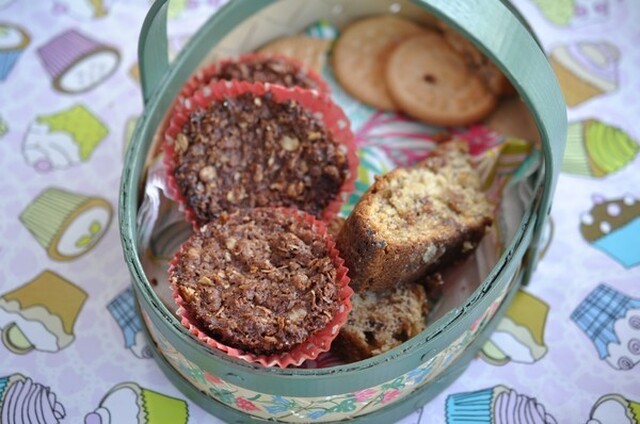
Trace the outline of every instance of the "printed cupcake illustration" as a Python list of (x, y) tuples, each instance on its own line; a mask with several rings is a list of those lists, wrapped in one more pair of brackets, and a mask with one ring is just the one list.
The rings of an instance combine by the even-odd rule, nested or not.
[(544, 332), (549, 308), (547, 304), (538, 298), (520, 289), (508, 310), (489, 340), (482, 349), (481, 355), (487, 362), (497, 365), (504, 365), (511, 361), (521, 363), (533, 363), (539, 360), (546, 354), (548, 349), (544, 342)]
[(7, 349), (16, 354), (22, 354), (35, 350), (54, 353), (70, 345), (75, 340), (74, 326), (78, 316), (87, 298), (87, 294), (83, 290), (54, 272), (46, 270), (24, 285), (4, 294), (0, 298), (0, 328), (2, 328), (2, 342)]
[(568, 124), (567, 144), (561, 168), (562, 172), (579, 176), (598, 178), (604, 177), (621, 169), (631, 163), (636, 157), (640, 149), (640, 145), (626, 133), (620, 129), (609, 125), (595, 119), (589, 119)]
[(63, 13), (79, 20), (85, 20), (101, 18), (106, 16), (108, 12), (106, 2), (112, 2), (115, 0), (53, 0), (53, 11), (56, 13)]
[(129, 287), (113, 299), (106, 307), (120, 328), (123, 334), (126, 348), (131, 350), (134, 355), (139, 358), (151, 358), (152, 352), (146, 341), (145, 337), (142, 331), (142, 324), (135, 308), (135, 302), (133, 288)]
[(499, 385), (494, 387), (471, 392), (459, 393), (448, 396), (445, 407), (446, 419), (447, 424), (485, 423), (502, 424), (528, 423), (530, 422), (550, 424), (556, 424), (557, 422), (554, 417), (547, 413), (543, 405), (534, 398), (520, 394), (505, 386)]
[(604, 22), (609, 18), (611, 4), (611, 0), (531, 0), (538, 6), (545, 17), (552, 23), (559, 26), (563, 26), (577, 27)]
[(30, 378), (17, 373), (0, 378), (0, 422), (9, 424), (14, 423), (25, 423), (58, 424), (65, 418), (66, 414), (65, 408), (61, 403), (57, 401), (56, 396), (49, 388), (39, 383), (35, 382)]
[(57, 36), (36, 50), (45, 69), (52, 79), (53, 88), (61, 92), (70, 94), (81, 93), (87, 91), (98, 85), (114, 73), (120, 61), (120, 54), (115, 48), (101, 43), (71, 28)]
[(573, 107), (594, 97), (613, 92), (618, 88), (618, 66), (620, 58), (620, 54), (617, 47), (607, 42), (573, 42), (573, 43), (557, 46), (550, 53), (550, 62), (558, 78), (563, 94), (568, 106)]
[(30, 43), (31, 40), (29, 34), (21, 27), (12, 23), (0, 22), (0, 82), (6, 80), (12, 70), (16, 64), (23, 52)]
[(4, 137), (9, 130), (9, 126), (8, 125), (1, 115), (0, 116), (0, 138)]
[(202, 16), (209, 16), (222, 1), (218, 0), (172, 0), (168, 3), (167, 18), (174, 20), (188, 20), (202, 18)]
[(30, 126), (24, 140), (23, 147), (23, 154), (27, 162), (39, 172), (43, 173), (66, 168), (88, 161), (96, 148), (105, 138), (108, 134), (108, 128), (83, 105), (75, 105), (68, 109), (49, 115), (39, 115)]
[(136, 382), (126, 382), (114, 386), (104, 397), (95, 411), (85, 415), (84, 424), (118, 424), (122, 423), (153, 424), (167, 423), (176, 424), (187, 424), (189, 415), (187, 403), (183, 400), (174, 398), (139, 386)]
[(138, 121), (138, 116), (132, 116), (127, 119), (124, 127), (123, 140), (123, 147), (122, 151), (124, 156), (133, 138), (134, 131)]
[(134, 62), (129, 68), (127, 73), (130, 78), (138, 85), (140, 85), (140, 71), (139, 66), (137, 62)]
[(632, 298), (601, 283), (580, 304), (570, 316), (575, 323), (591, 340), (595, 346), (600, 358), (616, 369), (623, 370), (630, 370), (640, 362), (640, 299)]
[(626, 268), (631, 268), (640, 264), (640, 216), (640, 201), (632, 195), (628, 194), (621, 198), (607, 200), (601, 195), (595, 194), (592, 198), (594, 205), (591, 210), (581, 216), (580, 231), (584, 239), (594, 247), (602, 251)]
[(72, 260), (90, 251), (105, 233), (112, 219), (113, 211), (111, 204), (102, 198), (90, 197), (56, 188), (49, 188), (40, 194), (20, 215), (20, 220), (52, 259), (62, 261)]
[(636, 424), (640, 423), (640, 402), (629, 400), (618, 394), (608, 394), (600, 398), (594, 405), (591, 411), (589, 419), (585, 424)]

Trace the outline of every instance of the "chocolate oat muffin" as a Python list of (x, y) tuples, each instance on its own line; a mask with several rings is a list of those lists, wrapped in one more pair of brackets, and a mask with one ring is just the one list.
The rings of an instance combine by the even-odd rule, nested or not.
[(201, 69), (189, 79), (182, 89), (179, 98), (184, 99), (188, 98), (198, 89), (207, 85), (212, 81), (225, 80), (232, 80), (276, 84), (287, 87), (297, 87), (325, 92), (329, 92), (329, 86), (316, 72), (307, 68), (299, 62), (290, 58), (280, 55), (251, 53), (234, 58), (229, 58), (215, 63)]
[(221, 218), (202, 227), (183, 245), (170, 266), (169, 281), (188, 323), (216, 342), (215, 347), (231, 348), (256, 355), (279, 355), (291, 352), (304, 343), (303, 349), (314, 343), (318, 348), (314, 355), (326, 350), (351, 309), (349, 298), (351, 294), (345, 269), (323, 224), (304, 212), (282, 208), (258, 208), (243, 210)]
[(352, 189), (357, 160), (348, 121), (341, 109), (330, 101), (329, 97), (295, 89), (242, 82), (218, 82), (206, 87), (190, 99), (188, 109), (174, 117), (168, 130), (165, 159), (171, 184), (175, 183), (178, 197), (185, 204), (189, 218), (197, 226), (216, 219), (223, 213), (250, 207), (280, 206), (297, 208), (323, 219), (331, 219), (337, 212), (345, 194)]

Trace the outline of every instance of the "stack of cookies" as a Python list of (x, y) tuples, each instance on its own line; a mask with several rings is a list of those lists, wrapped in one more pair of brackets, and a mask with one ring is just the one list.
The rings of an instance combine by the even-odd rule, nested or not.
[(337, 79), (350, 94), (364, 103), (379, 109), (388, 111), (397, 110), (426, 123), (445, 127), (474, 124), (487, 117), (495, 108), (499, 97), (511, 93), (512, 89), (508, 81), (495, 65), (479, 52), (472, 44), (459, 34), (440, 23), (440, 28), (429, 28), (395, 15), (386, 15), (365, 18), (348, 25), (338, 39), (332, 53), (332, 65)]

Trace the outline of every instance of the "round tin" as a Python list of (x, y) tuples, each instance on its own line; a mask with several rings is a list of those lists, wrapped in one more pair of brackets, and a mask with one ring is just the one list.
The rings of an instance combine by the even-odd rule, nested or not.
[[(174, 384), (201, 407), (229, 422), (329, 422), (350, 419), (358, 422), (387, 423), (400, 418), (430, 400), (462, 373), (497, 323), (521, 284), (526, 284), (534, 268), (542, 226), (549, 211), (566, 139), (566, 109), (555, 77), (539, 44), (518, 15), (499, 0), (328, 0), (309, 2), (302, 0), (232, 0), (207, 21), (170, 65), (167, 58), (166, 0), (156, 0), (151, 7), (142, 29), (139, 45), (139, 61), (145, 108), (128, 149), (122, 176), (119, 214), (123, 251), (131, 274), (140, 312), (158, 364)], [(350, 364), (316, 369), (269, 368), (235, 359), (202, 344), (186, 330), (153, 290), (143, 267), (140, 253), (138, 216), (149, 158), (156, 152), (166, 115), (184, 83), (199, 66), (226, 54), (247, 52), (276, 37), (297, 32), (313, 20), (326, 19), (339, 25), (360, 16), (390, 12), (405, 15), (418, 20), (434, 15), (462, 33), (499, 66), (527, 105), (539, 131), (542, 166), (535, 176), (533, 201), (523, 212), (518, 226), (495, 265), (473, 293), (430, 325), (420, 334), (395, 349), (369, 359)]]

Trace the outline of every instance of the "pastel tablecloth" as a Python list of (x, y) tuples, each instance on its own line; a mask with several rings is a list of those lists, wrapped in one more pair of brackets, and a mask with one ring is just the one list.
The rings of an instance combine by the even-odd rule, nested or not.
[[(121, 253), (116, 211), (124, 148), (142, 108), (136, 56), (137, 37), (149, 3), (111, 0), (0, 0), (0, 323), (5, 335), (0, 350), (0, 422), (21, 423), (4, 394), (15, 383), (36, 391), (48, 388), (58, 405), (47, 422), (92, 422), (97, 407), (111, 408), (115, 424), (146, 421), (115, 419), (133, 408), (136, 398), (117, 393), (135, 393), (174, 409), (175, 417), (188, 414), (188, 423), (218, 422), (176, 390), (157, 368), (142, 337), (140, 320), (134, 313), (130, 278)], [(400, 423), (456, 423), (455, 415), (468, 399), (479, 401), (501, 390), (512, 390), (512, 399), (545, 412), (550, 423), (640, 423), (640, 144), (640, 3), (636, 0), (514, 0), (540, 38), (559, 77), (569, 107), (570, 137), (552, 211), (548, 246), (530, 285), (523, 289), (481, 355), (451, 387)], [(169, 26), (172, 54), (184, 44), (193, 30), (220, 5), (218, 0), (173, 1)], [(472, 422), (503, 422), (480, 407), (473, 407)], [(248, 400), (236, 399), (240, 407), (252, 408)], [(530, 422), (513, 416), (505, 422)]]

